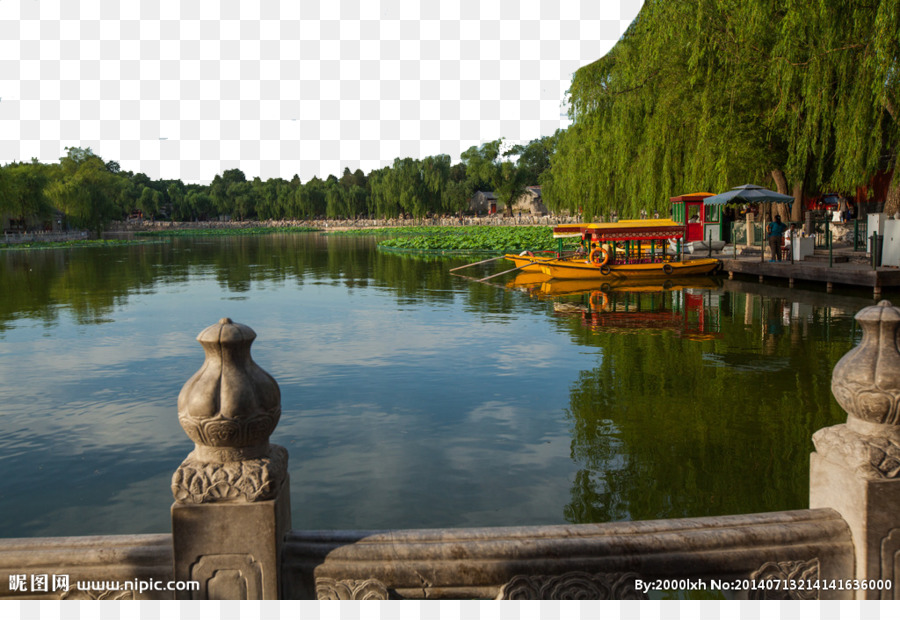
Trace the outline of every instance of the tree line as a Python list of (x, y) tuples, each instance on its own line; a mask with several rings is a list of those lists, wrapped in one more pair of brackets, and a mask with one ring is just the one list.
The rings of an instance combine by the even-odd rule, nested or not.
[(151, 179), (144, 174), (121, 170), (117, 161), (105, 161), (89, 148), (69, 147), (58, 164), (14, 162), (0, 168), (0, 214), (19, 221), (38, 222), (54, 217), (58, 209), (71, 226), (99, 231), (139, 210), (143, 218), (164, 218), (179, 221), (205, 220), (225, 215), (237, 220), (392, 218), (406, 216), (421, 218), (432, 215), (460, 214), (466, 210), (475, 191), (496, 189), (503, 203), (511, 206), (528, 185), (536, 185), (547, 167), (555, 138), (549, 137), (503, 149), (502, 138), (465, 151), (459, 164), (452, 165), (450, 155), (395, 159), (392, 165), (368, 173), (346, 169), (340, 178), (330, 174), (325, 180), (314, 177), (303, 184), (296, 174), (291, 180), (249, 178), (239, 169), (226, 170), (207, 185), (187, 184), (180, 180)]
[[(237, 219), (393, 217), (456, 214), (465, 210), (475, 190), (494, 190), (501, 204), (512, 205), (528, 185), (541, 185), (544, 204), (554, 212), (580, 213), (587, 220), (617, 212), (623, 218), (667, 208), (668, 197), (694, 191), (720, 192), (742, 183), (759, 183), (794, 196), (797, 210), (805, 197), (833, 191), (851, 195), (878, 171), (895, 171), (900, 142), (900, 0), (823, 0), (811, 3), (794, 0), (646, 0), (639, 15), (609, 54), (576, 72), (569, 93), (570, 127), (510, 149), (500, 139), (467, 149), (455, 166), (448, 155), (397, 159), (391, 165), (368, 173), (345, 169), (341, 177), (249, 180), (240, 169), (226, 170), (208, 185), (186, 184), (179, 180), (152, 180), (142, 173), (131, 173), (83, 148), (69, 148), (58, 164), (14, 163), (0, 167), (0, 213), (19, 220), (46, 217), (55, 206), (76, 226), (97, 229), (138, 209), (147, 217), (167, 216), (182, 221), (227, 215)], [(894, 213), (900, 206), (900, 175), (892, 173), (884, 211)]]

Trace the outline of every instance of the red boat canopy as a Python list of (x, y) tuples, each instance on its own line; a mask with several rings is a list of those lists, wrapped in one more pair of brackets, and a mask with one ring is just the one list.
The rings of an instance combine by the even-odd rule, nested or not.
[(592, 237), (597, 239), (610, 241), (647, 240), (658, 240), (679, 239), (684, 237), (685, 229), (683, 225), (668, 219), (654, 219), (650, 220), (622, 220), (618, 222), (606, 223), (572, 224), (565, 224), (553, 228), (553, 238), (579, 237), (583, 238)]

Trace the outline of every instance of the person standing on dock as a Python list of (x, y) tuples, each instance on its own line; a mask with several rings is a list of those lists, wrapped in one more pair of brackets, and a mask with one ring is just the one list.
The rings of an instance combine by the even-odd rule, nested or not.
[(782, 237), (787, 229), (786, 225), (782, 223), (780, 215), (776, 215), (773, 222), (767, 224), (767, 237), (772, 257), (769, 262), (781, 262), (781, 249), (784, 238)]

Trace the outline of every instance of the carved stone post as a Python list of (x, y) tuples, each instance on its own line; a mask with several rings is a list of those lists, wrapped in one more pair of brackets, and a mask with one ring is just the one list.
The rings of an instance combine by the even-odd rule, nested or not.
[[(900, 312), (886, 300), (862, 310), (855, 317), (863, 329), (862, 342), (839, 361), (833, 370), (832, 391), (837, 401), (848, 414), (848, 422), (819, 430), (812, 436), (816, 449), (811, 456), (810, 508), (829, 507), (838, 511), (849, 525), (855, 548), (857, 580), (868, 580), (867, 587), (856, 591), (858, 599), (900, 599), (900, 461), (900, 350), (898, 346), (898, 329), (900, 325)], [(872, 580), (891, 580), (891, 588), (876, 589)]]
[(280, 391), (274, 379), (252, 361), (250, 347), (256, 335), (252, 329), (224, 318), (200, 333), (197, 339), (205, 350), (206, 359), (199, 371), (184, 385), (178, 399), (179, 422), (196, 445), (172, 477), (172, 489), (175, 499), (172, 509), (175, 579), (200, 581), (200, 591), (182, 594), (199, 599), (277, 599), (279, 595), (280, 554), (285, 533), (290, 529), (290, 508), (286, 450), (267, 441), (281, 417)]

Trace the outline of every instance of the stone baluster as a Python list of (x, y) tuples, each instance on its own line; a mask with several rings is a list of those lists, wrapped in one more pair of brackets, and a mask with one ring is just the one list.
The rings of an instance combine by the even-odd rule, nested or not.
[(287, 470), (288, 454), (284, 448), (268, 442), (281, 416), (280, 391), (275, 380), (251, 360), (250, 347), (257, 334), (251, 329), (225, 318), (201, 332), (197, 338), (204, 348), (206, 359), (199, 371), (184, 385), (178, 398), (178, 420), (196, 446), (173, 475), (172, 488), (175, 499), (172, 510), (175, 580), (199, 580), (201, 591), (184, 594), (200, 599), (279, 599), (280, 557), (283, 537), (290, 528), (289, 484)]
[[(810, 508), (833, 508), (840, 513), (850, 528), (856, 555), (856, 580), (867, 580), (868, 588), (856, 590), (858, 599), (900, 599), (900, 461), (900, 350), (897, 345), (900, 326), (900, 311), (885, 300), (876, 305), (861, 310), (855, 317), (864, 330), (861, 342), (838, 362), (833, 370), (832, 391), (837, 401), (848, 414), (847, 422), (820, 430), (812, 436), (816, 451), (811, 454)], [(872, 588), (873, 580), (890, 580), (891, 588)]]

